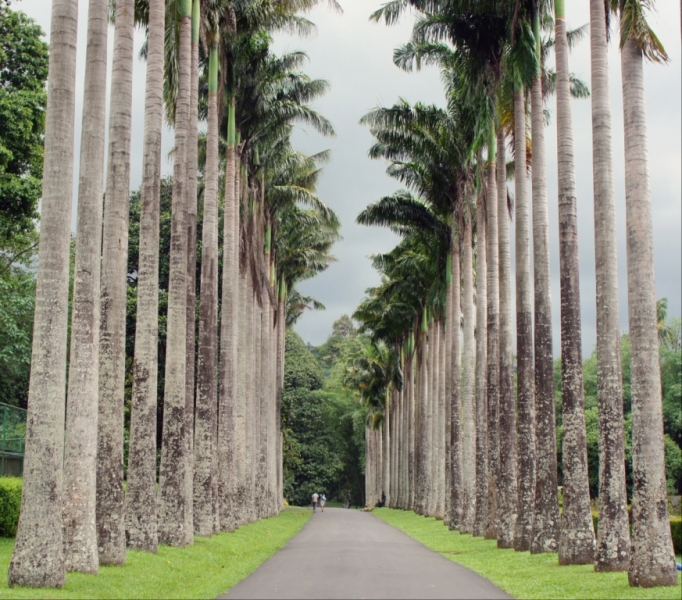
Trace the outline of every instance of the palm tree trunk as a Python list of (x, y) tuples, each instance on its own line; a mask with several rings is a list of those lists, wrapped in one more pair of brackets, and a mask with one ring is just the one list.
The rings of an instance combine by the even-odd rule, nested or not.
[(454, 329), (453, 318), (454, 313), (453, 300), (452, 261), (452, 252), (448, 251), (446, 262), (445, 280), (446, 284), (445, 346), (445, 364), (443, 376), (445, 385), (444, 432), (445, 457), (444, 462), (445, 473), (444, 482), (444, 525), (450, 527), (451, 515), (451, 482), (452, 478), (451, 467), (452, 454), (451, 441), (451, 412), (452, 382), (453, 348)]
[(563, 1), (555, 3), (556, 19), (557, 118), (557, 143), (559, 186), (559, 219), (561, 298), (561, 337), (563, 424), (563, 509), (559, 553), (559, 564), (590, 564), (594, 561), (595, 542), (589, 495), (582, 369), (579, 279), (579, 260), (577, 238), (577, 219), (575, 177), (568, 62), (568, 46)]
[(209, 536), (213, 533), (214, 509), (213, 465), (217, 450), (214, 445), (217, 411), (217, 360), (218, 246), (218, 117), (217, 96), (218, 74), (218, 47), (210, 49), (209, 66), (208, 112), (203, 225), (202, 230), (201, 282), (195, 427), (194, 432), (194, 463), (193, 508), (194, 534), (201, 536)]
[(234, 509), (237, 526), (247, 522), (246, 497), (248, 491), (247, 484), (246, 455), (247, 423), (247, 380), (250, 367), (248, 363), (248, 341), (251, 334), (248, 317), (248, 286), (246, 273), (239, 273), (239, 299), (238, 303), (239, 315), (238, 340), (237, 388), (236, 417), (236, 431), (235, 458), (237, 477), (237, 494)]
[(109, 153), (104, 214), (101, 270), (101, 315), (99, 369), (99, 391), (97, 473), (97, 522), (99, 555), (100, 565), (124, 564), (125, 560), (126, 542), (123, 509), (123, 451), (124, 429), (125, 341), (127, 297), (127, 268), (130, 166), (134, 19), (134, 4), (132, 0), (118, 0), (116, 7), (109, 130)]
[(463, 473), (462, 519), (460, 533), (473, 533), (474, 520), (476, 508), (476, 420), (474, 405), (474, 389), (475, 347), (474, 330), (473, 271), (473, 261), (472, 216), (466, 214), (464, 224), (463, 249), (463, 297), (462, 301), (464, 322), (463, 357), (462, 412), (463, 454), (462, 474)]
[(189, 0), (182, 0), (181, 5), (178, 92), (176, 108), (174, 173), (167, 329), (167, 345), (163, 421), (162, 450), (159, 483), (159, 541), (172, 546), (185, 546), (188, 540), (186, 529), (187, 496), (186, 473), (191, 463), (185, 433), (187, 421), (186, 385), (187, 333), (187, 284), (186, 280), (188, 256), (187, 173), (187, 146), (190, 126), (191, 48), (191, 5)]
[(534, 398), (533, 337), (532, 314), (533, 309), (530, 267), (530, 232), (526, 161), (526, 116), (524, 91), (522, 86), (514, 92), (515, 134), (515, 210), (516, 216), (515, 239), (516, 261), (516, 321), (517, 343), (517, 433), (518, 451), (517, 468), (518, 486), (517, 490), (518, 496), (517, 516), (514, 535), (514, 548), (518, 551), (530, 550), (535, 492), (535, 444), (534, 425), (535, 415)]
[(511, 266), (510, 251), (509, 218), (507, 199), (505, 137), (501, 128), (497, 134), (497, 189), (498, 211), (499, 273), (499, 305), (500, 313), (499, 354), (500, 358), (499, 411), (498, 433), (499, 437), (499, 457), (497, 486), (497, 548), (512, 548), (513, 544), (517, 506), (515, 405), (513, 381), (512, 340)]
[(439, 409), (441, 380), (440, 377), (440, 350), (441, 346), (440, 339), (441, 335), (440, 322), (438, 319), (433, 322), (433, 369), (432, 382), (433, 388), (431, 396), (431, 418), (430, 418), (432, 442), (431, 443), (432, 454), (431, 463), (431, 479), (432, 485), (431, 492), (430, 515), (438, 518), (439, 502), (439, 440), (438, 436), (439, 432)]
[(259, 409), (257, 402), (257, 386), (256, 375), (259, 369), (257, 348), (259, 348), (260, 326), (253, 273), (249, 264), (247, 270), (247, 304), (250, 335), (248, 337), (248, 364), (246, 421), (247, 431), (247, 458), (246, 462), (247, 470), (247, 491), (246, 504), (248, 523), (256, 521), (257, 500), (256, 489), (257, 439), (257, 428)]
[(223, 250), (223, 269), (221, 317), (220, 374), (221, 380), (219, 401), (218, 434), (218, 453), (220, 465), (220, 484), (219, 488), (220, 500), (221, 529), (225, 531), (234, 531), (238, 525), (239, 458), (238, 415), (238, 354), (239, 346), (238, 321), (240, 317), (239, 303), (240, 297), (239, 248), (239, 198), (236, 185), (237, 171), (235, 144), (235, 120), (234, 103), (230, 102), (228, 110), (228, 127), (225, 182), (225, 196)]
[(382, 490), (385, 497), (385, 506), (389, 505), (391, 500), (390, 495), (390, 445), (391, 441), (390, 436), (390, 423), (391, 419), (390, 408), (390, 390), (387, 390), (385, 397), (384, 422), (383, 435), (383, 466), (382, 470), (383, 478), (383, 483)]
[[(533, 82), (531, 90), (531, 120), (533, 149), (532, 182), (532, 210), (534, 263), (535, 321), (534, 337), (535, 347), (535, 410), (536, 481), (530, 553), (556, 552), (560, 533), (557, 485), (556, 428), (554, 394), (552, 325), (551, 318), (551, 291), (548, 211), (544, 127), (544, 110), (541, 79), (537, 77)], [(538, 55), (541, 54), (540, 43), (539, 18), (535, 13), (533, 23)]]
[(259, 389), (259, 439), (258, 450), (257, 479), (260, 494), (259, 503), (258, 518), (264, 518), (267, 514), (268, 479), (267, 474), (267, 451), (268, 441), (267, 437), (268, 403), (268, 361), (267, 357), (268, 335), (268, 302), (267, 291), (263, 290), (262, 297), (262, 304), (260, 311), (260, 370), (260, 380), (257, 385)]
[(418, 343), (418, 372), (417, 395), (415, 413), (416, 417), (415, 432), (416, 473), (415, 494), (415, 512), (423, 515), (425, 510), (426, 470), (426, 423), (427, 415), (426, 410), (427, 370), (427, 347), (428, 343), (427, 339), (428, 329), (425, 312), (422, 316), (421, 330)]
[(445, 516), (445, 454), (446, 450), (445, 445), (445, 413), (447, 378), (446, 363), (447, 343), (445, 331), (445, 321), (442, 317), (439, 323), (439, 387), (438, 416), (436, 424), (438, 433), (438, 452), (437, 473), (438, 489), (436, 517), (444, 520)]
[(488, 491), (488, 521), (484, 535), (486, 539), (496, 539), (497, 480), (499, 465), (499, 355), (499, 270), (498, 221), (498, 203), (496, 173), (496, 143), (494, 132), (492, 133), (488, 148), (488, 189), (486, 210), (487, 214), (486, 233), (487, 250), (486, 254), (487, 262), (487, 389), (488, 415), (488, 468), (489, 472)]
[(143, 176), (141, 191), (141, 204), (136, 327), (131, 406), (130, 437), (125, 504), (126, 539), (128, 547), (155, 553), (158, 547), (156, 489), (157, 386), (158, 378), (159, 230), (161, 160), (161, 143), (163, 120), (163, 62), (164, 58), (165, 6), (163, 0), (152, 0), (149, 7), (145, 109)]
[(77, 29), (78, 0), (52, 0), (51, 30), (45, 136), (40, 238), (25, 449), (22, 500), (16, 539), (8, 572), (9, 586), (42, 587), (63, 587), (65, 573), (62, 521), (62, 472), (63, 460), (69, 269), (69, 247), (73, 180)]
[(75, 275), (74, 284), (64, 461), (64, 493), (63, 500), (65, 570), (97, 574), (99, 568), (96, 529), (96, 474), (98, 381), (100, 263), (106, 103), (107, 23), (107, 2), (102, 0), (90, 0), (88, 15), (88, 34), (81, 143)]
[(600, 418), (600, 448), (599, 522), (595, 561), (595, 571), (627, 571), (630, 560), (630, 542), (626, 492), (619, 307), (618, 298), (618, 268), (615, 199), (611, 138), (611, 115), (608, 79), (608, 52), (606, 34), (605, 7), (602, 2), (590, 0), (591, 81), (595, 239), (595, 269), (597, 292), (597, 330), (598, 394)]
[(187, 289), (186, 314), (187, 321), (186, 332), (186, 412), (185, 416), (186, 424), (184, 433), (187, 455), (188, 468), (185, 473), (186, 502), (185, 515), (185, 526), (186, 544), (193, 544), (194, 523), (193, 512), (194, 452), (195, 382), (196, 338), (196, 270), (197, 206), (198, 114), (198, 95), (199, 75), (198, 70), (199, 48), (200, 0), (193, 0), (192, 7), (190, 87), (189, 118), (187, 148), (187, 271), (186, 279)]
[(437, 343), (435, 327), (435, 322), (430, 314), (430, 322), (428, 328), (428, 346), (427, 391), (425, 396), (426, 402), (426, 442), (425, 444), (426, 456), (425, 464), (426, 468), (425, 472), (426, 476), (425, 481), (425, 516), (433, 516), (435, 508), (434, 503), (434, 435), (434, 405), (437, 398), (437, 390), (435, 384), (435, 359), (437, 352)]
[[(486, 319), (487, 305), (487, 267), (486, 244), (486, 205), (480, 197), (477, 203), (477, 224), (476, 293), (476, 423), (476, 501), (473, 534), (477, 536), (485, 536), (488, 520), (488, 489), (489, 477), (488, 454), (487, 375), (487, 323)], [(498, 198), (494, 197), (494, 203)]]
[(677, 578), (667, 504), (659, 355), (657, 329), (652, 220), (648, 164), (648, 152), (642, 59), (642, 52), (632, 39), (628, 39), (621, 50), (621, 59), (625, 136), (625, 172), (629, 327), (631, 350), (633, 489), (633, 544), (628, 576), (631, 587), (676, 586)]
[(462, 518), (462, 443), (460, 375), (461, 371), (460, 348), (460, 316), (461, 312), (460, 285), (460, 255), (459, 232), (455, 234), (456, 213), (454, 209), (451, 216), (452, 229), (451, 238), (451, 273), (453, 289), (453, 313), (450, 321), (452, 330), (452, 359), (450, 375), (451, 380), (450, 401), (450, 514), (448, 526), (452, 531), (460, 529)]
[(411, 333), (411, 349), (409, 373), (408, 420), (408, 446), (407, 450), (408, 454), (407, 460), (408, 476), (408, 501), (407, 510), (415, 510), (415, 483), (416, 463), (415, 440), (415, 429), (416, 407), (415, 403), (416, 391), (415, 373), (416, 371), (416, 350), (414, 346), (414, 335)]

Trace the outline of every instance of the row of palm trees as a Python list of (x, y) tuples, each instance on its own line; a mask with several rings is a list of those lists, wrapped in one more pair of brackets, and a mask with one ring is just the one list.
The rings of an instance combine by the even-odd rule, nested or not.
[[(108, 0), (89, 1), (71, 336), (67, 341), (68, 289), (78, 0), (53, 0), (41, 229), (34, 337), (28, 410), (22, 507), (9, 576), (10, 585), (62, 587), (66, 571), (97, 573), (100, 564), (124, 564), (127, 548), (156, 552), (159, 544), (192, 545), (194, 535), (207, 536), (280, 512), (282, 495), (282, 456), (279, 416), (288, 299), (298, 297), (293, 285), (327, 268), (340, 225), (334, 213), (316, 196), (315, 185), (327, 153), (308, 156), (291, 148), (293, 123), (304, 121), (326, 135), (334, 134), (331, 124), (307, 105), (329, 87), (324, 80), (312, 80), (299, 70), (307, 56), (297, 51), (277, 57), (271, 50), (271, 31), (309, 31), (315, 26), (300, 14), (317, 5), (317, 0), (124, 0), (116, 1), (106, 183), (104, 176), (107, 68)], [(133, 54), (135, 23), (145, 28), (146, 83), (136, 316), (127, 477), (124, 485), (124, 430), (125, 356)], [(159, 375), (159, 234), (163, 109), (175, 133), (165, 372)], [(160, 375), (163, 379), (163, 422), (157, 479), (157, 388)], [(197, 212), (203, 215), (200, 244), (197, 239)], [(206, 134), (199, 135), (199, 121), (206, 119)]]
[[(372, 370), (364, 367), (363, 393), (383, 423), (380, 443), (368, 429), (367, 498), (443, 519), (450, 528), (497, 540), (498, 548), (558, 553), (560, 564), (594, 564), (597, 571), (628, 571), (631, 586), (677, 585), (677, 577), (667, 509), (649, 182), (642, 60), (666, 61), (665, 51), (645, 20), (646, 4), (633, 0), (610, 4), (591, 0), (592, 94), (600, 435), (599, 525), (596, 540), (590, 509), (583, 393), (576, 192), (570, 96), (586, 96), (586, 87), (568, 72), (568, 50), (585, 30), (567, 31), (564, 2), (473, 0), (392, 0), (372, 15), (391, 25), (409, 8), (417, 14), (411, 41), (395, 50), (394, 62), (406, 71), (427, 64), (439, 64), (446, 87), (447, 109), (402, 102), (370, 112), (364, 119), (375, 139), (369, 156), (389, 160), (388, 173), (407, 187), (366, 207), (357, 222), (389, 227), (403, 238), (391, 252), (373, 258), (382, 279), (354, 313), (364, 329), (399, 363), (403, 377), (388, 376), (370, 387)], [(632, 537), (628, 527), (619, 336), (615, 204), (608, 80), (606, 9), (619, 17), (623, 79), (629, 328), (632, 344), (634, 490), (632, 500)], [(553, 372), (545, 143), (545, 99), (556, 92), (561, 328), (563, 455), (561, 499), (558, 492)], [(515, 281), (512, 285), (509, 220), (514, 217)], [(513, 356), (512, 292), (516, 295), (516, 363)], [(556, 72), (544, 66), (550, 48), (555, 52)], [(508, 173), (514, 178), (514, 200), (507, 190)], [(514, 160), (507, 164), (508, 146)]]

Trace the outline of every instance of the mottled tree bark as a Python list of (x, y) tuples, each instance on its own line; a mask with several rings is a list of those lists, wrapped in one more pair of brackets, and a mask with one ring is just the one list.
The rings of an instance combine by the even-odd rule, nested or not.
[[(477, 536), (485, 536), (488, 520), (488, 502), (489, 498), (488, 489), (489, 478), (488, 451), (487, 376), (487, 313), (487, 272), (486, 239), (486, 214), (487, 200), (484, 206), (484, 199), (479, 197), (476, 212), (477, 249), (476, 264), (476, 388), (475, 404), (476, 410), (476, 501), (473, 534)], [(497, 197), (493, 197), (493, 202), (497, 201)]]
[(514, 91), (515, 193), (516, 325), (517, 353), (517, 450), (518, 503), (514, 537), (514, 548), (518, 551), (530, 550), (534, 507), (535, 487), (535, 440), (534, 427), (535, 415), (532, 312), (533, 308), (530, 266), (530, 231), (526, 160), (525, 94), (522, 86)]
[(496, 141), (493, 133), (488, 148), (488, 187), (486, 211), (487, 273), (487, 402), (488, 412), (488, 470), (489, 474), (488, 487), (488, 520), (484, 535), (486, 539), (496, 539), (497, 478), (499, 467), (499, 435), (498, 431), (499, 395), (499, 281), (498, 208), (496, 172)]
[(202, 236), (201, 278), (196, 403), (194, 434), (193, 532), (201, 537), (212, 535), (214, 527), (214, 499), (213, 464), (217, 459), (218, 449), (214, 447), (217, 412), (217, 394), (218, 268), (218, 148), (219, 127), (218, 122), (217, 89), (218, 51), (215, 47), (210, 50), (209, 67), (208, 118), (206, 140), (206, 156), (204, 202)]
[[(534, 78), (531, 90), (531, 118), (533, 153), (532, 178), (532, 215), (533, 227), (535, 323), (534, 335), (535, 349), (535, 410), (536, 479), (531, 542), (530, 553), (556, 552), (560, 533), (557, 478), (555, 405), (554, 401), (553, 348), (551, 310), (551, 293), (548, 210), (544, 131), (545, 121), (541, 78)], [(536, 15), (533, 22), (539, 56), (540, 52), (539, 21)]]
[(193, 497), (194, 467), (194, 448), (195, 385), (196, 335), (196, 286), (197, 206), (198, 133), (199, 37), (200, 15), (200, 0), (192, 0), (192, 11), (190, 85), (190, 97), (187, 146), (186, 154), (187, 166), (187, 267), (186, 282), (187, 290), (186, 313), (187, 322), (186, 329), (186, 405), (184, 438), (186, 447), (188, 468), (185, 473), (185, 528), (186, 544), (192, 545), (194, 536)]
[(392, 415), (390, 413), (390, 391), (387, 389), (385, 397), (384, 417), (383, 426), (383, 466), (382, 470), (383, 478), (382, 490), (385, 497), (385, 505), (389, 505), (390, 501), (390, 441), (390, 423)]
[(476, 503), (476, 419), (474, 401), (475, 369), (475, 317), (473, 293), (473, 241), (472, 237), (473, 217), (470, 213), (464, 216), (463, 254), (462, 274), (463, 286), (463, 295), (462, 302), (464, 322), (463, 355), (462, 408), (462, 437), (463, 441), (462, 486), (462, 519), (460, 529), (461, 533), (473, 533)]
[(104, 212), (101, 272), (101, 319), (99, 365), (99, 391), (97, 473), (97, 527), (100, 564), (124, 564), (126, 544), (123, 505), (124, 388), (125, 382), (125, 339), (127, 296), (127, 272), (132, 94), (134, 18), (134, 2), (130, 0), (118, 0), (116, 7), (109, 130), (109, 152)]
[(444, 500), (445, 496), (445, 414), (446, 392), (446, 346), (445, 321), (442, 317), (439, 321), (439, 381), (438, 414), (436, 423), (438, 442), (438, 459), (436, 467), (437, 479), (437, 494), (436, 517), (439, 519), (444, 519), (445, 504)]
[(157, 418), (159, 270), (159, 231), (161, 152), (163, 109), (163, 78), (165, 6), (163, 0), (152, 0), (149, 6), (145, 108), (143, 175), (141, 190), (141, 203), (136, 326), (131, 406), (130, 437), (126, 492), (124, 506), (127, 547), (156, 553), (158, 544), (156, 493), (156, 452)]
[(453, 231), (451, 235), (451, 261), (453, 293), (453, 312), (451, 322), (453, 337), (451, 370), (450, 423), (450, 514), (448, 526), (451, 530), (459, 530), (462, 519), (462, 446), (460, 372), (461, 365), (460, 356), (460, 295), (460, 256), (459, 231), (455, 230), (455, 223), (457, 222), (455, 209), (452, 213), (451, 220)]
[(65, 391), (71, 206), (73, 183), (76, 57), (78, 5), (77, 0), (52, 0), (51, 30), (44, 155), (40, 238), (26, 435), (21, 509), (16, 538), (8, 573), (9, 586), (42, 587), (63, 587), (65, 572), (62, 523), (62, 468), (63, 464)]
[(186, 546), (188, 539), (186, 528), (187, 494), (186, 473), (190, 466), (186, 436), (187, 420), (186, 416), (187, 404), (186, 400), (187, 318), (186, 310), (187, 298), (187, 229), (188, 225), (187, 204), (187, 146), (190, 126), (191, 24), (189, 0), (184, 0), (181, 4), (178, 93), (176, 107), (174, 171), (167, 330), (167, 340), (162, 447), (159, 486), (159, 521), (158, 525), (159, 541), (172, 546)]
[(511, 280), (509, 217), (507, 202), (505, 142), (504, 132), (500, 129), (497, 134), (497, 189), (498, 211), (499, 273), (499, 305), (500, 313), (499, 353), (500, 357), (499, 412), (498, 434), (499, 438), (499, 459), (497, 485), (497, 544), (499, 548), (512, 548), (513, 544), (517, 505), (515, 404), (513, 382)]
[(88, 12), (88, 38), (86, 56), (78, 199), (78, 214), (68, 390), (64, 461), (64, 492), (63, 499), (64, 549), (66, 570), (97, 574), (99, 565), (97, 545), (96, 520), (97, 415), (98, 393), (100, 297), (100, 264), (106, 104), (107, 24), (107, 2), (103, 0), (90, 0)]
[(628, 575), (630, 586), (650, 587), (678, 585), (667, 504), (659, 355), (657, 329), (652, 220), (648, 164), (648, 149), (642, 61), (642, 52), (632, 39), (628, 39), (621, 50), (621, 60), (625, 134), (625, 169), (629, 329), (631, 348), (631, 361), (633, 456), (632, 555)]
[(557, 122), (557, 144), (559, 188), (559, 231), (560, 253), (562, 391), (563, 407), (563, 509), (559, 547), (559, 564), (588, 564), (594, 561), (595, 542), (589, 495), (582, 369), (578, 239), (577, 234), (577, 214), (568, 61), (568, 46), (562, 0), (555, 4), (556, 16)]
[(590, 0), (590, 7), (592, 139), (593, 143), (593, 175), (594, 197), (597, 328), (598, 394), (600, 420), (599, 467), (600, 478), (599, 493), (599, 522), (595, 561), (595, 571), (627, 571), (630, 560), (630, 543), (625, 474), (622, 378), (620, 344), (620, 328), (618, 294), (618, 269), (615, 197), (611, 140), (611, 115), (608, 79), (608, 54), (604, 2)]
[(237, 493), (234, 508), (238, 526), (247, 522), (246, 500), (247, 488), (246, 453), (247, 390), (248, 362), (247, 336), (251, 334), (248, 317), (248, 298), (246, 273), (239, 273), (239, 301), (238, 305), (239, 313), (238, 341), (239, 349), (238, 354), (236, 418), (236, 433), (235, 456), (237, 479)]

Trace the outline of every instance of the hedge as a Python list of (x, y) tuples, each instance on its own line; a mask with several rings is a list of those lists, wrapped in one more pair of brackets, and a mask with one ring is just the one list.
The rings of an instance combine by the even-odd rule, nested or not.
[(14, 537), (16, 534), (21, 503), (22, 487), (22, 479), (18, 477), (0, 477), (0, 537)]

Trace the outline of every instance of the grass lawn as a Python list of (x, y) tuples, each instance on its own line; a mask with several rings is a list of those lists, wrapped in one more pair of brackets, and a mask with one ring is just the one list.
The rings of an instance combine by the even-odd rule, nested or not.
[(681, 600), (682, 587), (644, 589), (629, 587), (626, 573), (595, 573), (592, 565), (576, 566), (559, 566), (556, 554), (531, 555), (527, 552), (516, 552), (512, 550), (498, 550), (494, 540), (486, 540), (449, 531), (440, 520), (419, 516), (412, 512), (383, 508), (373, 510), (373, 514), (422, 543), (429, 548), (487, 578), (500, 588), (516, 598), (561, 599), (577, 598), (584, 599), (628, 599), (633, 598), (670, 599)]
[(278, 516), (243, 526), (234, 533), (224, 533), (208, 538), (195, 538), (194, 546), (183, 549), (161, 546), (157, 555), (136, 551), (128, 551), (126, 565), (119, 567), (101, 567), (98, 576), (68, 573), (62, 590), (48, 589), (8, 588), (6, 578), (14, 541), (8, 538), (0, 538), (0, 598), (214, 598), (234, 586), (285, 545), (288, 540), (299, 531), (311, 516), (311, 512), (298, 509), (286, 509)]

